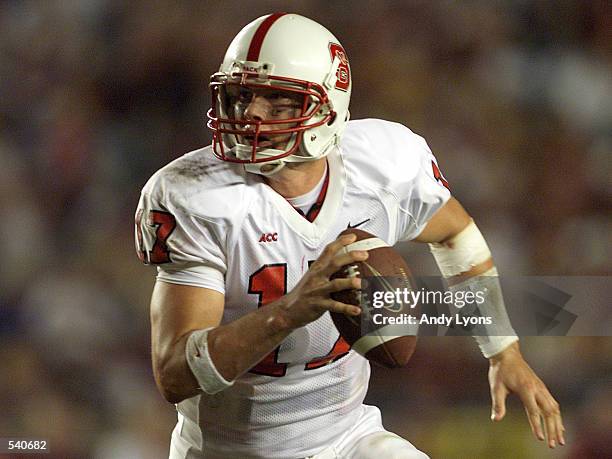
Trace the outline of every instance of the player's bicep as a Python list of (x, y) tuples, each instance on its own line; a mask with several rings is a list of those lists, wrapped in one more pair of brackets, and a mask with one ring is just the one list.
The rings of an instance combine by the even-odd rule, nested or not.
[(460, 233), (469, 223), (471, 219), (469, 215), (460, 203), (455, 198), (451, 197), (430, 219), (422, 231), (414, 240), (418, 242), (432, 243), (445, 241)]
[(158, 280), (155, 285), (151, 301), (151, 318), (152, 362), (156, 382), (161, 392), (168, 401), (176, 403), (184, 399), (197, 394), (200, 390), (199, 385), (189, 368), (185, 356), (185, 348), (187, 340), (192, 331), (212, 327), (219, 325), (223, 314), (224, 304), (224, 295), (216, 290), (191, 286), (168, 283)]
[(224, 308), (224, 295), (218, 291), (206, 288), (175, 284), (158, 280), (155, 285), (151, 300), (151, 313), (152, 335), (153, 342), (162, 348), (173, 344), (191, 331), (216, 326), (220, 323)]

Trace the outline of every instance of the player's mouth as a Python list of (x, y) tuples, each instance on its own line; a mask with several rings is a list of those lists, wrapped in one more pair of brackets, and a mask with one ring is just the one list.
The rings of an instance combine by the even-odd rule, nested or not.
[[(260, 147), (271, 147), (276, 146), (283, 142), (283, 140), (277, 139), (272, 138), (278, 136), (272, 136), (264, 135), (260, 134), (258, 137), (258, 141), (257, 146)], [(252, 145), (255, 140), (255, 135), (248, 135), (242, 137), (248, 145)]]

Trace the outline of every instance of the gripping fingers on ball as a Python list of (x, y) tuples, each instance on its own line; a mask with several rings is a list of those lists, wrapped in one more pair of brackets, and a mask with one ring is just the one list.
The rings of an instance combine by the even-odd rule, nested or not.
[(340, 291), (353, 289), (357, 289), (361, 288), (361, 278), (337, 278), (328, 282), (324, 285), (319, 288), (317, 292), (322, 295), (327, 295), (331, 293)]
[(352, 243), (356, 240), (356, 235), (352, 234), (349, 234), (341, 236), (326, 246), (318, 260), (327, 263), (344, 247)]
[(329, 263), (324, 270), (324, 273), (329, 276), (330, 276), (339, 270), (343, 267), (357, 262), (366, 260), (369, 256), (367, 251), (350, 251), (350, 252), (335, 256)]
[(321, 303), (322, 306), (329, 311), (332, 312), (340, 313), (352, 316), (356, 316), (360, 314), (361, 310), (359, 307), (347, 304), (331, 299), (327, 300), (323, 300)]

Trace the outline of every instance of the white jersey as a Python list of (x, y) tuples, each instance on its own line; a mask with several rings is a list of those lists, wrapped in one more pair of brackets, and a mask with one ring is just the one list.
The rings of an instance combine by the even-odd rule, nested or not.
[[(182, 156), (157, 172), (143, 190), (137, 213), (137, 247), (142, 261), (159, 264), (158, 277), (165, 281), (214, 289), (226, 294), (222, 323), (228, 323), (278, 298), (293, 288), (326, 246), (348, 227), (358, 227), (392, 244), (417, 237), (430, 218), (451, 197), (426, 141), (402, 125), (379, 120), (349, 121), (340, 148), (328, 155), (329, 182), (320, 212), (312, 222), (299, 213), (258, 175), (246, 173), (241, 165), (222, 162), (214, 158), (209, 146)], [(370, 369), (367, 361), (351, 350), (340, 337), (328, 313), (321, 318), (293, 332), (278, 348), (226, 390), (214, 395), (199, 395), (177, 404), (180, 419), (172, 442), (182, 442), (186, 457), (241, 457), (296, 458), (315, 454), (353, 426), (367, 391)]]

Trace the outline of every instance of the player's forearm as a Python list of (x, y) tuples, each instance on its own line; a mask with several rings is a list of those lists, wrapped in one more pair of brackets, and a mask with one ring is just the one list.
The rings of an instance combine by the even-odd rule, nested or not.
[(276, 348), (293, 330), (286, 319), (286, 310), (281, 307), (282, 299), (258, 309), (230, 323), (216, 327), (208, 334), (208, 348), (210, 356), (216, 368), (226, 380), (231, 381), (239, 377), (262, 360), (265, 356)]
[[(214, 367), (226, 381), (231, 382), (250, 369), (281, 343), (292, 330), (284, 319), (285, 311), (276, 302), (259, 309), (230, 323), (212, 328), (207, 335), (207, 351)], [(204, 389), (187, 362), (186, 353), (187, 342), (191, 334), (198, 331), (194, 330), (165, 343), (159, 338), (153, 349), (153, 365), (156, 383), (164, 398), (173, 404), (201, 393)]]
[[(506, 349), (510, 344), (518, 339), (511, 325), (505, 306), (497, 271), (493, 262), (490, 251), (484, 238), (473, 221), (466, 228), (442, 242), (430, 244), (431, 251), (443, 276), (448, 281), (450, 291), (481, 292), (484, 296), (484, 301), (478, 306), (478, 310), (481, 315), (489, 318), (492, 323), (483, 325), (483, 334), (474, 336), (484, 356), (488, 358)], [(470, 310), (463, 309), (461, 313), (470, 314)]]
[(178, 403), (201, 392), (199, 385), (187, 364), (184, 350), (189, 333), (173, 341), (162, 348), (154, 345), (152, 358), (153, 362), (153, 368), (156, 384), (159, 390), (167, 401), (171, 403)]

